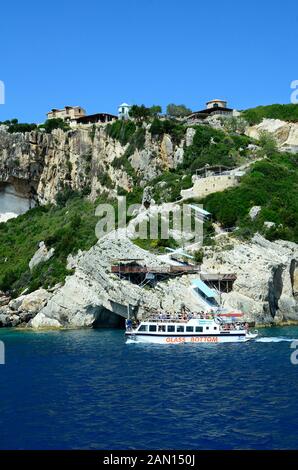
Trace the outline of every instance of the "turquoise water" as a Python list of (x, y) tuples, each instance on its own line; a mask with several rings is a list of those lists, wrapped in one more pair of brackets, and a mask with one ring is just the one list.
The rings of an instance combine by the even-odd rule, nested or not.
[(0, 449), (237, 449), (273, 449), (277, 448), (292, 449), (298, 447), (298, 366), (291, 365), (290, 356), (292, 352), (290, 339), (298, 338), (298, 327), (261, 330), (261, 341), (242, 344), (194, 345), (157, 345), (125, 344), (122, 330), (59, 331), (42, 333), (0, 330), (0, 338), (6, 345), (6, 366), (0, 365), (1, 390), (0, 401)]

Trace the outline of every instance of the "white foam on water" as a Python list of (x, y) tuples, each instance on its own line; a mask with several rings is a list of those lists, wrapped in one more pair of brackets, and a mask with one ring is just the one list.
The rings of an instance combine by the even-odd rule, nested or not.
[(126, 341), (126, 344), (135, 344), (138, 342), (134, 340), (128, 338)]
[(254, 341), (259, 342), (265, 343), (280, 342), (285, 342), (283, 341), (289, 342), (298, 341), (298, 339), (294, 338), (276, 337), (260, 337), (262, 338), (258, 338)]

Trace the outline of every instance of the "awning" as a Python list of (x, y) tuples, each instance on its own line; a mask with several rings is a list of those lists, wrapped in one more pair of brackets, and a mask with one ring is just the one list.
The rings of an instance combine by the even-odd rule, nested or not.
[(206, 285), (202, 280), (198, 279), (194, 280), (192, 282), (193, 287), (197, 288), (206, 295), (206, 297), (210, 298), (214, 298), (216, 294), (215, 293), (215, 292)]
[(187, 205), (192, 209), (193, 209), (198, 213), (202, 215), (207, 217), (212, 215), (211, 214), (211, 213), (207, 211), (202, 208), (192, 204)]

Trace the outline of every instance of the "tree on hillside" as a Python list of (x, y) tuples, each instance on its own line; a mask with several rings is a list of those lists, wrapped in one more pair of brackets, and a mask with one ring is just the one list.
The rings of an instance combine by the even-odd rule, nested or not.
[(157, 105), (154, 105), (150, 107), (150, 113), (152, 117), (156, 117), (162, 113), (162, 109), (161, 106)]
[(167, 105), (167, 115), (171, 117), (184, 117), (192, 113), (192, 110), (188, 108), (184, 105), (183, 104), (179, 105), (173, 104), (174, 103)]
[(150, 107), (146, 107), (146, 106), (142, 104), (141, 106), (135, 105), (132, 106), (129, 113), (130, 117), (139, 121), (145, 120), (151, 117), (156, 117), (162, 112), (162, 108), (158, 105), (154, 105)]
[(277, 151), (277, 143), (275, 137), (271, 134), (265, 131), (261, 131), (259, 135), (259, 144), (261, 148), (260, 152), (260, 156), (265, 156), (269, 157), (276, 153)]
[(141, 106), (135, 105), (132, 106), (129, 112), (130, 117), (139, 121), (145, 120), (150, 117), (150, 108), (148, 108), (144, 105), (142, 104)]
[(49, 119), (45, 121), (45, 123), (38, 127), (45, 129), (47, 133), (49, 133), (53, 130), (58, 128), (63, 130), (66, 131), (70, 129), (69, 125), (62, 119), (60, 118), (52, 118), (54, 119)]
[(243, 118), (238, 116), (227, 116), (222, 118), (222, 122), (224, 129), (228, 132), (230, 132), (244, 134), (245, 130), (248, 125), (247, 121)]

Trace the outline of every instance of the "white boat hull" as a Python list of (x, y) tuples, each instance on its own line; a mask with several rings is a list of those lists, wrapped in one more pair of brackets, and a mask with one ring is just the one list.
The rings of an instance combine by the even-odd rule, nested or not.
[(157, 335), (141, 334), (135, 334), (126, 332), (126, 336), (129, 342), (147, 343), (168, 344), (181, 344), (186, 343), (199, 344), (214, 344), (223, 343), (246, 342), (255, 339), (257, 336), (257, 334), (240, 334), (238, 335), (233, 332), (233, 334), (207, 335), (199, 335), (195, 336), (191, 335), (175, 336), (156, 334)]

